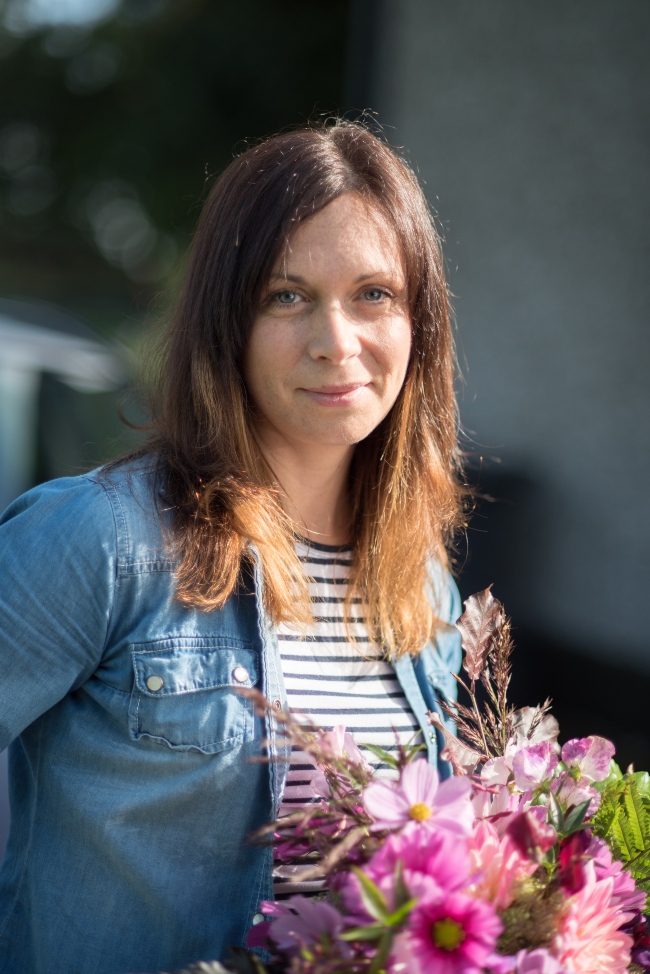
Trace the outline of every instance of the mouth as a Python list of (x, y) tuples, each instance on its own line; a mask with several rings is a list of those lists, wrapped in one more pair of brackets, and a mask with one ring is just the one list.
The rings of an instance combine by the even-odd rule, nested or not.
[(357, 401), (370, 383), (349, 383), (347, 384), (338, 384), (326, 385), (314, 388), (302, 388), (300, 390), (316, 403), (326, 406), (345, 406), (350, 405)]

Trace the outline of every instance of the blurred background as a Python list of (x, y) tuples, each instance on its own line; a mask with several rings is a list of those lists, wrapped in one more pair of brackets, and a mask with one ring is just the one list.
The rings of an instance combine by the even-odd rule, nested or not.
[[(478, 494), (475, 514), (455, 558), (462, 596), (491, 584), (513, 618), (517, 645), (512, 699), (521, 706), (551, 696), (565, 737), (597, 732), (615, 739), (621, 764), (650, 767), (650, 649), (646, 616), (650, 578), (650, 530), (645, 493), (650, 474), (648, 434), (650, 335), (648, 319), (650, 14), (645, 0), (311, 0), (0, 0), (0, 509), (28, 487), (52, 477), (80, 473), (127, 449), (136, 437), (118, 418), (118, 404), (136, 421), (141, 415), (129, 394), (142, 353), (142, 337), (172, 300), (208, 181), (250, 140), (311, 118), (367, 110), (417, 170), (443, 233), (456, 314), (462, 381), (459, 386), (469, 477)], [(8, 823), (3, 753), (0, 757), (0, 852)]]

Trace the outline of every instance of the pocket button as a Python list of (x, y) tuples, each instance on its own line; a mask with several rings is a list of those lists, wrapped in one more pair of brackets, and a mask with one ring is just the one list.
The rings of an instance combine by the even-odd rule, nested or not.
[(237, 666), (233, 672), (233, 677), (236, 682), (240, 683), (244, 683), (249, 679), (249, 675), (248, 671), (245, 667), (241, 666)]
[(147, 688), (152, 692), (157, 692), (163, 687), (164, 683), (163, 679), (159, 676), (155, 675), (151, 675), (146, 681)]

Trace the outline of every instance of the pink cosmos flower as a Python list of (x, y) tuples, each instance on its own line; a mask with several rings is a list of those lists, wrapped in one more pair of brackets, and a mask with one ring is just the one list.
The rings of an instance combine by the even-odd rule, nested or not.
[(413, 760), (403, 771), (399, 782), (385, 781), (371, 783), (363, 795), (363, 802), (367, 811), (375, 820), (375, 829), (398, 828), (410, 822), (424, 823), (456, 833), (466, 835), (470, 833), (474, 822), (474, 815), (469, 798), (472, 789), (470, 781), (464, 777), (452, 777), (440, 783), (436, 770), (426, 760)]
[[(411, 824), (398, 834), (391, 835), (363, 868), (363, 872), (379, 887), (390, 907), (394, 906), (394, 885), (397, 866), (401, 862), (403, 882), (411, 896), (439, 896), (445, 893), (458, 891), (465, 885), (470, 875), (471, 863), (465, 839), (446, 832), (430, 829), (423, 829)], [(360, 884), (355, 874), (348, 874), (342, 889), (343, 901), (347, 909), (363, 923), (366, 918), (360, 894)]]
[(632, 917), (612, 903), (614, 880), (609, 878), (597, 882), (592, 862), (585, 866), (586, 882), (582, 889), (568, 900), (568, 909), (563, 919), (562, 926), (552, 945), (553, 952), (565, 969), (572, 974), (624, 974), (630, 962), (632, 939), (619, 928)]
[(579, 773), (579, 778), (585, 778), (591, 781), (602, 781), (608, 776), (610, 763), (615, 753), (615, 746), (606, 739), (596, 736), (592, 736), (582, 739), (573, 739), (564, 744), (561, 755), (563, 761), (569, 769), (577, 769)]
[(538, 787), (544, 782), (551, 778), (558, 763), (558, 759), (549, 740), (538, 744), (518, 750), (513, 759), (512, 765), (515, 783), (518, 789), (524, 792)]
[(635, 913), (642, 912), (646, 899), (646, 894), (636, 887), (634, 879), (630, 873), (625, 870), (620, 862), (613, 861), (610, 849), (602, 839), (593, 836), (587, 850), (587, 855), (593, 858), (596, 880), (613, 878), (613, 887), (611, 904), (626, 912)]
[(491, 903), (498, 911), (508, 907), (512, 901), (515, 884), (520, 880), (533, 874), (538, 867), (537, 863), (521, 852), (508, 834), (500, 838), (494, 827), (486, 821), (482, 821), (476, 827), (470, 843), (470, 852), (473, 871), (477, 873), (477, 879), (470, 888), (472, 894)]
[[(258, 924), (251, 929), (247, 942), (249, 946), (263, 946), (266, 940), (271, 940), (279, 951), (289, 953), (299, 950), (302, 946), (316, 943), (325, 936), (331, 941), (344, 929), (345, 921), (339, 912), (330, 904), (296, 895), (284, 902), (272, 901), (265, 901), (260, 904), (260, 909), (265, 915), (276, 917), (271, 923), (266, 922)], [(349, 948), (341, 941), (341, 952), (348, 954)]]
[(407, 969), (409, 974), (429, 974), (434, 971), (438, 974), (479, 974), (494, 950), (497, 939), (503, 929), (502, 922), (489, 904), (461, 893), (452, 893), (442, 898), (420, 901), (409, 917), (406, 945), (412, 957)]

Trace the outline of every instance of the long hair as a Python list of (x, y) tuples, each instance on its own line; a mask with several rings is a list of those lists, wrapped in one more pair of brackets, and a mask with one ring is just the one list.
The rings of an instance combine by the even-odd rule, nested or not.
[(439, 621), (430, 583), (432, 561), (447, 565), (446, 548), (461, 517), (453, 347), (448, 298), (439, 240), (422, 191), (411, 169), (391, 148), (362, 125), (339, 120), (323, 126), (309, 126), (261, 141), (233, 160), (213, 186), (202, 211), (178, 305), (164, 339), (161, 367), (152, 405), (151, 437), (145, 449), (156, 453), (165, 471), (167, 500), (174, 512), (173, 543), (178, 559), (176, 596), (186, 605), (211, 610), (223, 606), (239, 584), (252, 542), (258, 549), (263, 573), (266, 609), (272, 620), (305, 624), (311, 617), (307, 580), (295, 554), (293, 525), (281, 506), (279, 487), (256, 444), (253, 420), (242, 372), (242, 359), (264, 287), (281, 252), (297, 227), (344, 193), (354, 192), (379, 209), (399, 238), (405, 267), (412, 324), (412, 348), (404, 384), (392, 409), (376, 429), (355, 447), (349, 478), (353, 555), (346, 614), (354, 597), (363, 599), (369, 632), (393, 659), (405, 653), (417, 654), (436, 631)]

